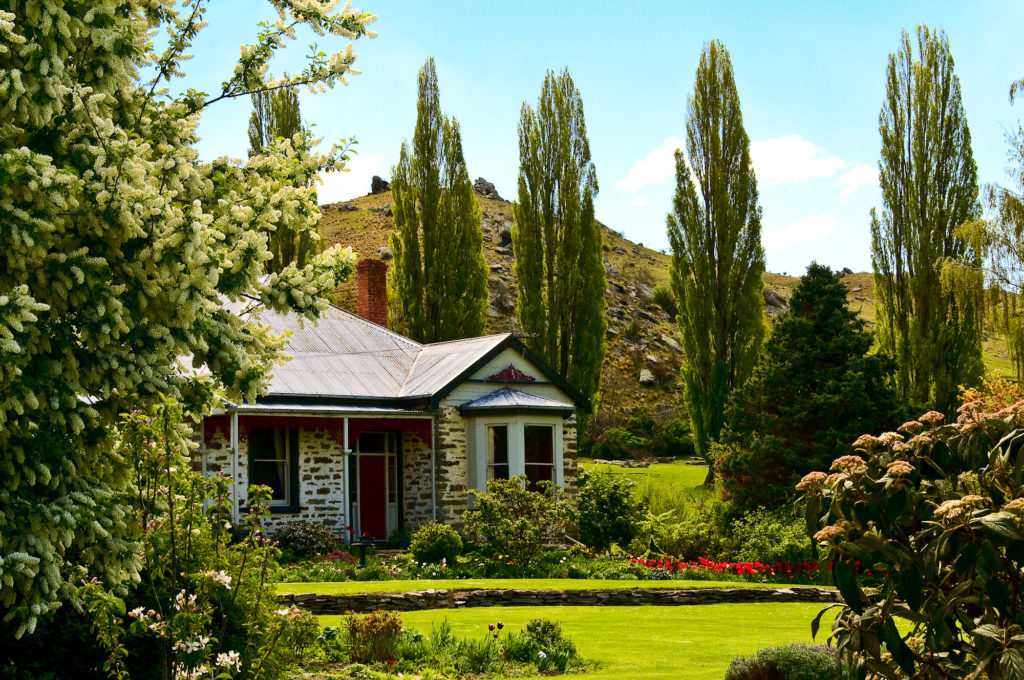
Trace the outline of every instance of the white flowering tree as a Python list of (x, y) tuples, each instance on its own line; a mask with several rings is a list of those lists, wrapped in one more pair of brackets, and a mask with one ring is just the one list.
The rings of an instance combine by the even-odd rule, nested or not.
[[(193, 91), (174, 94), (190, 44), (204, 27), (204, 0), (92, 0), (86, 3), (42, 2), (0, 4), (0, 608), (21, 634), (33, 629), (37, 617), (57, 607), (87, 574), (111, 586), (136, 576), (140, 557), (122, 503), (129, 475), (112, 444), (111, 426), (120, 413), (147, 406), (162, 395), (200, 406), (218, 389), (233, 398), (253, 399), (265, 386), (268, 367), (278, 359), (282, 341), (257, 322), (259, 309), (292, 310), (312, 319), (325, 307), (327, 294), (353, 268), (352, 252), (328, 248), (309, 264), (266, 276), (268, 234), (281, 227), (314, 233), (318, 217), (313, 178), (323, 169), (341, 167), (345, 156), (337, 148), (319, 156), (287, 140), (245, 161), (200, 162), (194, 148), (197, 124), (204, 109), (218, 100), (286, 86), (332, 87), (354, 71), (351, 44), (331, 56), (313, 55), (301, 73), (274, 79), (267, 65), (301, 25), (344, 42), (368, 35), (373, 15), (322, 0), (269, 0), (280, 18), (262, 25), (255, 43), (241, 47), (240, 59), (215, 96)], [(255, 315), (243, 319), (222, 310), (223, 301), (247, 300)], [(190, 378), (190, 366), (205, 366), (211, 379)], [(165, 32), (167, 49), (154, 51), (154, 38)]]

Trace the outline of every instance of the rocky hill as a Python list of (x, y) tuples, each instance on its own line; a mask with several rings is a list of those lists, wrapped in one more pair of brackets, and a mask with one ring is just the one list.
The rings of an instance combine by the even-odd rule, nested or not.
[[(646, 406), (662, 417), (672, 416), (682, 410), (682, 392), (679, 377), (683, 356), (678, 329), (668, 313), (651, 299), (655, 286), (668, 286), (670, 256), (625, 239), (620, 233), (602, 225), (608, 286), (608, 350), (602, 377), (599, 419), (613, 425), (638, 407)], [(479, 178), (475, 185), (481, 208), (485, 260), (490, 268), (487, 333), (514, 331), (518, 329), (515, 313), (516, 289), (511, 242), (512, 206), (498, 195), (492, 184)], [(391, 258), (387, 240), (394, 227), (391, 215), (391, 195), (386, 183), (375, 177), (373, 193), (350, 201), (321, 206), (323, 213), (320, 228), (326, 244), (350, 245), (362, 257)], [(847, 272), (844, 277), (850, 289), (848, 304), (871, 324), (874, 320), (872, 274)], [(783, 310), (799, 278), (779, 274), (765, 273), (765, 311), (772, 317)], [(996, 340), (986, 340), (986, 363), (1001, 370), (1006, 363), (1005, 348)], [(357, 301), (354, 278), (336, 290), (337, 304), (355, 312)]]

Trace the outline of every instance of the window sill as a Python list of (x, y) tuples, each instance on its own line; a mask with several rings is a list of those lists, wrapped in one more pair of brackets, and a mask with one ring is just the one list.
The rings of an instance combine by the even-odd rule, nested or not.
[(299, 513), (301, 510), (300, 506), (296, 505), (288, 505), (286, 506), (270, 506), (269, 508), (272, 515), (295, 514)]

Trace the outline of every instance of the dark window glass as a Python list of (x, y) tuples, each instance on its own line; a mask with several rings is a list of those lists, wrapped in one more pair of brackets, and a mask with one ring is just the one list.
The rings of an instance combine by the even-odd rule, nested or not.
[(554, 482), (554, 432), (551, 426), (526, 425), (524, 429), (525, 472), (531, 488), (535, 488), (540, 481)]
[(384, 453), (389, 452), (388, 447), (388, 433), (382, 432), (365, 432), (360, 435), (359, 440), (359, 451), (362, 453)]
[(250, 432), (248, 444), (250, 465), (249, 476), (249, 485), (264, 485), (272, 489), (272, 504), (286, 504), (290, 503), (290, 465), (287, 429), (275, 428), (273, 429), (256, 429)]
[(488, 460), (487, 479), (509, 479), (508, 451), (508, 426), (488, 426)]

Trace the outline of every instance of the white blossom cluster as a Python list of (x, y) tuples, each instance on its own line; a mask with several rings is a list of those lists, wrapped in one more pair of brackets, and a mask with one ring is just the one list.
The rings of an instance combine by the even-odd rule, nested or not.
[[(355, 264), (352, 252), (337, 248), (322, 251), (310, 264), (267, 276), (268, 236), (284, 224), (298, 233), (315, 229), (319, 217), (314, 188), (319, 170), (341, 163), (337, 148), (323, 155), (311, 152), (312, 140), (286, 140), (247, 161), (200, 162), (194, 147), (201, 108), (213, 102), (200, 93), (169, 94), (192, 42), (203, 26), (203, 0), (92, 0), (86, 4), (41, 0), (0, 11), (0, 607), (19, 621), (19, 636), (34, 629), (36, 619), (68, 598), (84, 572), (112, 585), (136, 578), (141, 563), (126, 508), (130, 472), (113, 447), (111, 427), (119, 415), (166, 396), (198, 408), (219, 391), (233, 399), (253, 399), (266, 387), (268, 368), (278, 361), (283, 340), (258, 324), (258, 309), (294, 310), (312, 320), (325, 305), (327, 296)], [(268, 59), (303, 22), (319, 34), (351, 39), (370, 35), (371, 15), (316, 0), (271, 0), (280, 21), (262, 30), (254, 49), (244, 48), (239, 68), (229, 73), (221, 97), (241, 96), (286, 82), (331, 86), (344, 78), (355, 58), (350, 45), (328, 58), (313, 55), (304, 74), (264, 81)], [(243, 318), (225, 311), (225, 301), (251, 304), (253, 313)], [(154, 35), (164, 29), (170, 41), (166, 51), (153, 52)], [(187, 373), (178, 358), (187, 356), (204, 377)], [(150, 81), (141, 81), (142, 68), (157, 73)]]

